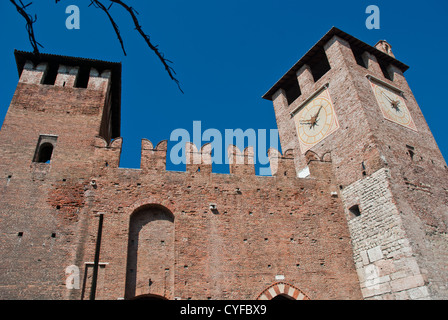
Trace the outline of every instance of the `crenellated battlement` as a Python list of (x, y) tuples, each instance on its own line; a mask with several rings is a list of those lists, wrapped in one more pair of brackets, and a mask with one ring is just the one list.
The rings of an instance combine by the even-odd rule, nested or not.
[(194, 172), (199, 172), (209, 174), (212, 172), (212, 159), (211, 155), (212, 151), (212, 147), (210, 143), (204, 144), (199, 151), (197, 147), (194, 143), (188, 142), (187, 141), (185, 151), (186, 149), (186, 171), (191, 173)]
[[(311, 151), (307, 155), (308, 160), (307, 174), (302, 176), (297, 173), (294, 165), (295, 157), (292, 149), (287, 150), (284, 154), (274, 148), (270, 148), (268, 151), (269, 162), (272, 176), (280, 178), (305, 178), (312, 177), (327, 178), (331, 176), (331, 157), (329, 153), (320, 157)], [(168, 150), (168, 140), (163, 140), (155, 146), (149, 139), (142, 139), (141, 144), (141, 151), (140, 170), (144, 173), (157, 174), (166, 171), (167, 156)], [(212, 143), (205, 143), (200, 149), (192, 142), (185, 143), (185, 155), (186, 173), (208, 174), (212, 174), (213, 170)], [(110, 143), (100, 136), (97, 136), (94, 143), (95, 167), (100, 170), (108, 168), (119, 168), (123, 139), (118, 137)], [(230, 175), (241, 176), (256, 176), (254, 150), (252, 146), (246, 147), (242, 152), (236, 145), (230, 144), (227, 149), (228, 162)]]
[(84, 89), (106, 91), (109, 89), (110, 81), (112, 77), (112, 70), (102, 70), (101, 72), (94, 68), (90, 68), (53, 63), (49, 62), (42, 62), (36, 65), (31, 60), (26, 60), (20, 75), (19, 83), (45, 85), (54, 85), (55, 87), (78, 88)]
[(100, 168), (108, 168), (106, 167), (114, 168), (118, 168), (119, 166), (122, 149), (122, 144), (123, 140), (121, 137), (113, 140), (109, 144), (102, 136), (96, 136), (94, 143), (95, 151), (94, 149), (95, 161), (95, 167)]
[[(60, 117), (59, 121), (67, 124), (80, 122), (91, 126), (88, 133), (84, 129), (85, 139), (79, 140), (89, 142), (94, 146), (94, 152), (88, 161), (93, 164), (95, 170), (119, 169), (123, 139), (119, 136), (121, 76), (121, 64), (88, 59), (42, 54), (38, 57), (30, 53), (16, 51), (15, 55), (20, 78), (17, 97), (28, 97), (21, 91), (32, 92), (34, 99), (24, 101), (14, 100), (13, 104), (19, 108), (34, 112), (29, 116), (35, 117), (35, 111), (40, 114), (51, 113), (53, 118)], [(213, 174), (213, 164), (224, 162), (229, 165), (229, 174), (236, 176), (256, 176), (256, 157), (253, 147), (249, 146), (242, 150), (237, 146), (232, 144), (226, 147), (226, 159), (214, 159), (212, 143), (208, 143), (201, 146), (188, 142), (184, 147), (181, 161), (186, 165), (186, 172), (204, 175)], [(160, 173), (166, 171), (168, 144), (167, 140), (162, 141), (156, 145), (147, 139), (142, 139), (141, 144), (140, 170), (144, 173)], [(300, 174), (296, 170), (295, 164), (297, 160), (292, 149), (286, 150), (284, 154), (272, 148), (267, 152), (272, 176), (280, 178), (306, 178), (314, 174), (309, 170), (314, 164), (306, 168), (306, 174)], [(49, 96), (53, 97), (43, 105), (40, 98)], [(59, 129), (50, 132), (55, 135), (60, 135)], [(59, 144), (57, 149), (66, 148), (65, 144)], [(84, 116), (92, 117), (88, 122)], [(67, 160), (71, 160), (67, 150)], [(319, 158), (317, 162), (326, 161)]]
[(142, 139), (141, 148), (141, 169), (145, 172), (158, 171), (166, 169), (166, 163), (167, 149), (168, 141), (164, 140), (160, 142), (154, 147), (151, 141), (147, 139)]
[[(312, 299), (407, 299), (446, 298), (448, 277), (446, 211), (448, 200), (448, 168), (403, 74), (407, 66), (394, 58), (388, 43), (383, 40), (373, 47), (334, 27), (263, 96), (273, 102), (279, 135), (269, 141), (280, 140), (281, 148), (261, 148), (249, 131), (226, 130), (226, 139), (216, 139), (216, 128), (198, 136), (194, 122), (192, 144), (182, 128), (181, 139), (172, 149), (167, 139), (155, 144), (146, 138), (141, 140), (140, 169), (120, 167), (123, 139), (120, 135), (121, 64), (73, 57), (15, 52), (20, 80), (0, 132), (0, 169), (3, 175), (0, 206), (2, 256), (0, 268), (9, 271), (2, 279), (0, 298), (81, 299), (95, 287), (100, 300), (149, 298), (208, 300), (290, 297), (294, 299), (306, 296)], [(68, 292), (61, 282), (66, 266), (79, 268), (81, 290)], [(413, 125), (402, 123), (396, 111), (413, 120)], [(171, 165), (184, 164), (185, 171), (169, 171)], [(229, 165), (229, 174), (214, 172), (222, 169), (223, 162)], [(29, 273), (31, 265), (42, 272)], [(247, 140), (252, 147), (240, 147)], [(202, 138), (213, 143), (200, 144)]]
[[(98, 60), (47, 54), (34, 55), (33, 53), (16, 50), (14, 54), (16, 59), (19, 81), (12, 104), (20, 108), (30, 111), (50, 113), (72, 117), (68, 121), (77, 121), (71, 116), (84, 115), (98, 117), (95, 121), (100, 122), (97, 134), (101, 135), (108, 141), (120, 136), (121, 100), (121, 63), (110, 62)], [(28, 96), (33, 96), (33, 99), (24, 99)]]
[(254, 156), (253, 146), (246, 147), (242, 153), (237, 146), (233, 145), (229, 145), (227, 149), (228, 153), (230, 169), (230, 174), (241, 175), (255, 175)]
[(271, 166), (271, 172), (273, 176), (297, 177), (294, 160), (294, 154), (292, 149), (286, 150), (283, 156), (276, 148), (270, 148), (268, 151), (268, 155)]
[(19, 83), (34, 84), (41, 84), (44, 74), (47, 69), (48, 65), (47, 63), (41, 63), (37, 65), (34, 65), (31, 61), (27, 60), (24, 66), (19, 79)]

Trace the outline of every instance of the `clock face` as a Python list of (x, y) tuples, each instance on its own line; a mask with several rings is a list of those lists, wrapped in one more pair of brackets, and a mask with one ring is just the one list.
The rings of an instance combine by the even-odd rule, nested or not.
[(324, 89), (316, 96), (301, 107), (294, 117), (295, 124), (299, 140), (301, 151), (303, 154), (315, 145), (323, 140), (338, 129), (339, 125), (329, 93), (328, 89)]
[(375, 82), (370, 81), (372, 88), (383, 115), (385, 119), (389, 120), (393, 122), (401, 125), (410, 129), (417, 131), (417, 129), (405, 102), (405, 99), (394, 90)]

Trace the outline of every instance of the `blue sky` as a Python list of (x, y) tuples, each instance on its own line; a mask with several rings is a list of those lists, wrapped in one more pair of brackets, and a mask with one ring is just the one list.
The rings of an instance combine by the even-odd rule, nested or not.
[[(158, 60), (135, 31), (131, 20), (123, 10), (117, 6), (110, 11), (120, 25), (128, 55), (124, 56), (110, 24), (105, 15), (97, 9), (88, 6), (90, 0), (64, 0), (56, 5), (53, 0), (35, 0), (28, 10), (39, 17), (35, 26), (37, 40), (45, 46), (41, 52), (123, 62), (122, 105), (122, 136), (124, 140), (121, 167), (139, 168), (141, 138), (147, 138), (155, 144), (170, 137), (171, 132), (179, 127), (192, 131), (193, 121), (202, 121), (202, 131), (213, 127), (224, 133), (224, 129), (277, 129), (272, 104), (260, 97), (333, 26), (337, 27), (371, 45), (384, 38), (392, 44), (395, 57), (411, 67), (405, 75), (442, 152), (446, 160), (448, 153), (448, 134), (446, 128), (448, 105), (443, 96), (448, 68), (446, 61), (448, 2), (431, 0), (425, 2), (372, 0), (366, 1), (266, 1), (147, 1), (127, 0), (138, 11), (141, 25), (173, 65), (185, 94), (181, 93), (169, 78)], [(31, 51), (23, 19), (8, 1), (0, 1), (0, 70), (0, 122), (4, 117), (14, 92), (18, 77), (13, 54), (14, 49)], [(79, 6), (81, 14), (81, 30), (69, 30), (65, 27), (66, 7), (73, 4)], [(368, 30), (365, 25), (367, 5), (378, 5), (381, 11), (380, 30)], [(170, 170), (183, 170), (182, 166), (167, 165)], [(224, 165), (213, 170), (220, 172), (229, 171)]]

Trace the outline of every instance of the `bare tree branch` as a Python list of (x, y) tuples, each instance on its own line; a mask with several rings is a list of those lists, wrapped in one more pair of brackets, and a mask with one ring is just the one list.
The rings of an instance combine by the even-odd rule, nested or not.
[(179, 80), (174, 76), (176, 74), (173, 68), (168, 64), (172, 62), (164, 57), (163, 53), (160, 52), (156, 45), (154, 45), (151, 43), (149, 35), (145, 34), (136, 16), (137, 11), (120, 0), (110, 0), (111, 2), (116, 3), (122, 6), (131, 16), (133, 20), (136, 29), (141, 35), (147, 44), (154, 52), (158, 57), (164, 66), (171, 79), (176, 83), (180, 91), (183, 93), (182, 89), (181, 89)]
[[(107, 15), (113, 27), (121, 46), (124, 54), (126, 57), (127, 55), (124, 45), (124, 42), (121, 36), (118, 25), (110, 14), (109, 11), (110, 7), (106, 8), (103, 3), (98, 0), (90, 0), (89, 8), (92, 4), (95, 8), (100, 9)], [(55, 0), (56, 4), (62, 0)]]
[(21, 15), (25, 18), (26, 22), (26, 27), (29, 37), (30, 42), (33, 48), (33, 51), (35, 55), (39, 55), (39, 50), (38, 48), (39, 46), (43, 48), (41, 44), (37, 42), (34, 33), (33, 25), (37, 20), (37, 16), (34, 17), (34, 20), (31, 15), (26, 12), (26, 8), (32, 4), (32, 2), (26, 5), (25, 6), (21, 0), (19, 0), (20, 4), (20, 6), (17, 4), (15, 0), (10, 0), (10, 1), (16, 8), (20, 15)]
[[(150, 49), (154, 52), (161, 62), (170, 77), (177, 85), (180, 91), (184, 93), (181, 88), (179, 80), (175, 77), (176, 71), (170, 66), (173, 62), (165, 58), (163, 53), (159, 50), (157, 45), (155, 45), (150, 41), (150, 37), (143, 30), (137, 18), (138, 12), (133, 7), (129, 6), (121, 0), (110, 0), (111, 4), (107, 7), (99, 0), (90, 0), (89, 6), (93, 6), (103, 11), (109, 19), (113, 27), (124, 54), (126, 57), (127, 55), (123, 40), (118, 25), (109, 12), (113, 4), (119, 5), (127, 11), (131, 17), (134, 23), (136, 29), (144, 39)], [(24, 17), (27, 22), (27, 29), (31, 45), (33, 46), (34, 52), (37, 56), (39, 53), (38, 46), (43, 47), (36, 40), (34, 34), (33, 25), (37, 19), (37, 15), (33, 20), (32, 16), (27, 13), (25, 9), (32, 4), (24, 5), (21, 0), (17, 0), (22, 4), (18, 5), (15, 0), (10, 0), (11, 3), (14, 4), (19, 13)], [(56, 4), (62, 1), (60, 0), (55, 0)]]
[[(110, 14), (108, 8), (105, 7), (100, 1), (96, 0), (90, 0), (91, 2), (92, 3), (88, 6), (92, 5), (95, 7), (100, 9), (105, 12), (109, 19), (114, 29), (121, 46), (124, 54), (126, 57), (126, 51), (124, 47), (124, 43), (119, 30), (118, 26)], [(59, 1), (61, 0), (57, 0), (57, 2)]]

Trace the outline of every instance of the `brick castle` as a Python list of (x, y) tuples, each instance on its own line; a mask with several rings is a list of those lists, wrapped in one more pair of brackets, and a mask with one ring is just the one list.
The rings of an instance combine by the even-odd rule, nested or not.
[(167, 142), (154, 143), (142, 139), (140, 170), (119, 168), (121, 150), (120, 119), (121, 64), (87, 59), (15, 51), (20, 79), (0, 132), (0, 247), (0, 299), (255, 299), (448, 299), (448, 168), (403, 74), (409, 68), (394, 57), (389, 43), (381, 41), (371, 46), (333, 27), (263, 96), (273, 102), (283, 151), (269, 149), (273, 176), (255, 176), (252, 149), (229, 146), (230, 174), (213, 174), (210, 162), (210, 145), (199, 146), (189, 145), (187, 157), (201, 160), (186, 165), (186, 172), (166, 171)]

